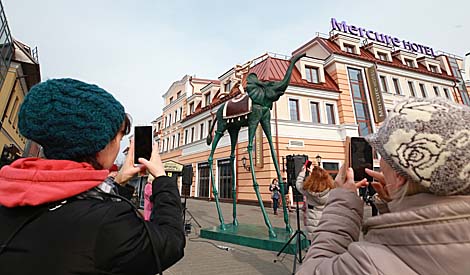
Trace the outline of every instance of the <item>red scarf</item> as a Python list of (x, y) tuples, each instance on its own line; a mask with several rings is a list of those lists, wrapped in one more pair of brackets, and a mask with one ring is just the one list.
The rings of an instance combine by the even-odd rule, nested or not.
[(95, 170), (89, 163), (82, 163), (66, 160), (51, 160), (35, 158), (24, 158), (16, 161), (8, 166), (4, 166), (0, 171), (0, 204), (7, 207), (26, 206), (26, 205), (33, 206), (65, 199), (74, 196), (90, 189), (102, 183), (109, 173), (109, 170)]

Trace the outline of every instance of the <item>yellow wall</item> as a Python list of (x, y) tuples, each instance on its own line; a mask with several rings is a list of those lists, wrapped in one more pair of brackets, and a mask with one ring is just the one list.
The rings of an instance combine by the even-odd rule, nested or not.
[(24, 99), (25, 93), (22, 87), (26, 87), (25, 83), (20, 83), (23, 81), (21, 78), (15, 81), (18, 74), (17, 69), (10, 67), (4, 83), (1, 88), (0, 95), (0, 106), (2, 125), (0, 136), (0, 150), (2, 150), (4, 145), (14, 144), (20, 151), (21, 154), (25, 147), (26, 139), (20, 135), (17, 125), (18, 115), (19, 109)]

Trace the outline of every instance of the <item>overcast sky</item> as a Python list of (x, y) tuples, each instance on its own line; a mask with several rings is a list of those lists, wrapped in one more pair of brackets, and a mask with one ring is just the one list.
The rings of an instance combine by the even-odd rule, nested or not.
[(2, 0), (12, 34), (15, 38), (33, 47), (38, 47), (42, 79), (70, 77), (97, 84), (110, 92), (121, 101), (136, 123), (148, 123), (162, 114), (162, 96), (172, 83), (187, 74), (203, 78), (216, 79), (236, 63), (244, 62), (269, 51), (288, 55), (299, 46), (313, 38), (316, 32), (328, 33), (330, 29), (330, 17), (355, 25), (415, 42), (462, 56), (470, 51), (470, 0), (428, 1), (363, 1), (255, 1), (219, 1), (97, 0)]

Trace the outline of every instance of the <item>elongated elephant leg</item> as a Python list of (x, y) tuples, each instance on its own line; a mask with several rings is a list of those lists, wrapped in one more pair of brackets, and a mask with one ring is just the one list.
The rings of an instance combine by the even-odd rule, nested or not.
[(249, 156), (251, 172), (253, 183), (253, 187), (255, 191), (264, 219), (266, 226), (268, 227), (269, 235), (272, 238), (277, 238), (277, 236), (275, 232), (274, 231), (264, 206), (259, 190), (259, 186), (256, 180), (254, 169), (252, 153), (254, 136), (256, 131), (257, 125), (253, 126), (255, 127), (251, 126), (249, 128), (249, 134), (248, 132), (249, 137), (248, 140), (249, 142), (247, 147)]
[(270, 120), (270, 116), (268, 112), (269, 117), (266, 118), (268, 119), (262, 118), (264, 119), (260, 122), (265, 134), (269, 144), (270, 148), (271, 154), (277, 175), (281, 191), (281, 197), (283, 209), (284, 217), (284, 221), (286, 226), (286, 230), (291, 233), (293, 231), (289, 223), (289, 217), (287, 209), (285, 195), (285, 190), (288, 188), (285, 188), (286, 183), (284, 183), (281, 175), (278, 161), (276, 152), (275, 152), (272, 140)]
[(230, 162), (231, 166), (232, 184), (232, 188), (233, 210), (233, 224), (234, 226), (238, 226), (237, 214), (236, 207), (237, 202), (236, 200), (237, 196), (236, 189), (236, 184), (238, 180), (239, 179), (235, 177), (235, 151), (236, 145), (238, 140), (239, 128), (237, 129), (230, 129), (229, 131), (231, 142), (231, 149)]
[(212, 142), (212, 147), (211, 152), (208, 159), (209, 169), (211, 179), (212, 187), (212, 191), (216, 202), (216, 206), (219, 218), (220, 224), (220, 229), (222, 230), (226, 230), (223, 215), (220, 208), (218, 192), (216, 187), (212, 168), (213, 166), (213, 156), (215, 151), (217, 147), (217, 145), (223, 134), (220, 132), (216, 131), (214, 138)]

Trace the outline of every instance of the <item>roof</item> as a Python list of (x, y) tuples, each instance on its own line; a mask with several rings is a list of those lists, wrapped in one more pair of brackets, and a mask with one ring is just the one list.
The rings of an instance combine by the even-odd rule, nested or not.
[[(290, 63), (290, 61), (288, 60), (281, 59), (268, 56), (265, 60), (259, 63), (250, 69), (250, 73), (255, 73), (260, 80), (267, 81), (278, 81), (282, 80), (285, 74)], [(297, 68), (298, 67), (294, 67), (290, 81), (289, 85), (314, 89), (326, 90), (339, 92), (339, 88), (332, 78), (330, 77), (325, 70), (325, 83), (311, 83), (304, 79), (302, 79), (301, 74)]]
[(41, 81), (40, 71), (40, 67), (38, 61), (33, 57), (31, 52), (31, 48), (25, 44), (15, 39), (13, 40), (14, 48), (14, 55), (12, 59), (17, 62), (21, 63), (26, 83), (28, 87), (28, 90), (33, 86)]
[[(281, 59), (268, 56), (268, 57), (250, 69), (249, 73), (255, 73), (261, 81), (277, 81), (282, 80), (290, 63), (288, 60)], [(289, 85), (314, 89), (328, 90), (331, 91), (340, 92), (334, 80), (325, 72), (325, 83), (319, 83), (317, 84), (308, 82), (301, 78), (301, 74), (296, 67), (294, 67)], [(218, 100), (214, 101), (210, 104), (200, 109), (189, 115), (185, 117), (182, 121), (183, 122), (192, 118), (227, 101), (239, 94), (238, 90)]]
[[(446, 79), (449, 80), (455, 80), (455, 77), (447, 75), (445, 72), (439, 73), (435, 73), (427, 70), (427, 68), (421, 64), (417, 63), (418, 67), (414, 68), (404, 65), (398, 58), (392, 56), (392, 61), (385, 61), (378, 59), (368, 50), (363, 47), (365, 46), (360, 47), (360, 54), (350, 53), (341, 50), (341, 48), (334, 42), (329, 39), (326, 39), (321, 37), (317, 37), (313, 40), (316, 40), (330, 52), (336, 54), (350, 57), (376, 63), (379, 64), (417, 72), (423, 74)], [(307, 43), (311, 43), (313, 41)]]

